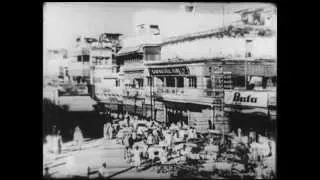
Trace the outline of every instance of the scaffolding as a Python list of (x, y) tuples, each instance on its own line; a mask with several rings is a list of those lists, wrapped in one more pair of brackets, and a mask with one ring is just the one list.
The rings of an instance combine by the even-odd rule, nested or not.
[(218, 125), (217, 129), (221, 131), (222, 131), (223, 135), (224, 133), (229, 131), (229, 129), (226, 123), (224, 115), (224, 106), (225, 90), (228, 89), (232, 89), (231, 72), (224, 72), (223, 69), (222, 65), (218, 65), (218, 66), (214, 68), (213, 73), (211, 73), (211, 77), (213, 86), (213, 100), (212, 104), (214, 109), (214, 114), (213, 116), (214, 124)]

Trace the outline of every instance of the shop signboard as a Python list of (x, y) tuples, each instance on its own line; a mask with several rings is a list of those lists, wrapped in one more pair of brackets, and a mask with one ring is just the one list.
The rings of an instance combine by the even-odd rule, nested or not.
[(181, 66), (177, 67), (172, 67), (156, 68), (151, 68), (149, 69), (150, 75), (188, 75), (189, 73), (189, 69), (185, 66)]
[(224, 99), (225, 104), (230, 105), (240, 105), (258, 107), (267, 107), (268, 97), (268, 92), (249, 91), (225, 91), (225, 101)]

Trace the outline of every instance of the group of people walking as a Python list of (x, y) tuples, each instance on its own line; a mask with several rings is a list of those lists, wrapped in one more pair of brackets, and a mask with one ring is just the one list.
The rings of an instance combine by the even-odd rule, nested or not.
[[(123, 137), (123, 143), (125, 147), (124, 158), (129, 162), (133, 163), (136, 168), (138, 169), (143, 161), (152, 160), (152, 162), (158, 159), (162, 163), (168, 162), (168, 155), (178, 152), (176, 145), (178, 143), (190, 139), (197, 138), (196, 130), (193, 128), (188, 126), (184, 123), (172, 123), (169, 128), (162, 125), (155, 121), (148, 121), (145, 119), (140, 119), (136, 116), (126, 115), (124, 120), (123, 127), (131, 130)], [(143, 127), (138, 125), (143, 124)]]
[[(46, 142), (49, 147), (49, 152), (51, 152), (55, 154), (61, 154), (62, 152), (63, 143), (61, 131), (59, 130), (57, 130), (56, 126), (53, 126), (53, 129), (51, 134), (47, 136), (46, 137)], [(81, 150), (83, 142), (84, 136), (83, 138), (83, 134), (79, 126), (76, 126), (74, 131), (73, 138), (73, 143), (77, 148), (77, 149)]]

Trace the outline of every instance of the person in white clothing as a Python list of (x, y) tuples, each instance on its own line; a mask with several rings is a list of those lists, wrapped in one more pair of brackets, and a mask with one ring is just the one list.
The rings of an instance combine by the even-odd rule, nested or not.
[(108, 177), (109, 175), (109, 174), (106, 163), (103, 163), (101, 168), (98, 170), (99, 176), (101, 178)]
[(137, 147), (135, 148), (133, 154), (134, 158), (133, 156), (134, 160), (134, 164), (137, 170), (140, 166), (141, 164), (141, 159), (140, 155), (139, 146), (135, 146)]
[(74, 134), (74, 141), (76, 145), (76, 147), (77, 145), (80, 150), (83, 142), (83, 135), (80, 128), (79, 127), (78, 125), (75, 129)]
[(108, 136), (108, 130), (107, 125), (105, 122), (103, 129), (103, 135), (105, 142), (108, 138), (107, 139)]
[(62, 142), (63, 144), (62, 139), (61, 132), (62, 131), (58, 130), (57, 137), (57, 153), (60, 154), (61, 154), (62, 150)]
[(161, 151), (160, 152), (160, 159), (161, 163), (166, 163), (168, 160), (168, 153), (165, 147), (163, 146)]
[(113, 133), (114, 129), (113, 129), (112, 125), (110, 125), (108, 131), (108, 136), (111, 141), (113, 138)]

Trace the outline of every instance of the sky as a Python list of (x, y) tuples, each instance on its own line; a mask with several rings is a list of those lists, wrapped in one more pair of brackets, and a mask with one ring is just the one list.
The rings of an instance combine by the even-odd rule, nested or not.
[[(168, 2), (162, 3), (158, 2), (113, 2), (107, 3), (103, 2), (97, 3), (70, 3), (53, 2), (44, 4), (43, 9), (43, 21), (44, 49), (55, 49), (64, 48), (68, 49), (74, 46), (76, 37), (80, 35), (97, 36), (104, 32), (115, 32), (130, 36), (134, 34), (134, 23), (133, 21), (134, 13), (143, 10), (148, 9), (160, 11), (179, 11), (182, 4), (181, 2)], [(222, 13), (222, 3), (203, 3), (201, 4), (197, 3), (198, 7), (196, 10), (207, 13)], [(238, 9), (257, 6), (257, 4), (225, 4), (225, 13)]]
[[(199, 21), (197, 19), (193, 19), (180, 14), (181, 17), (170, 17), (173, 16), (177, 16), (176, 12), (182, 11), (182, 2), (176, 2), (98, 2), (93, 3), (85, 2), (78, 2), (74, 3), (70, 2), (50, 2), (43, 5), (43, 58), (44, 73), (47, 67), (52, 65), (48, 65), (46, 53), (48, 49), (59, 49), (64, 48), (69, 51), (75, 46), (76, 38), (80, 35), (97, 37), (101, 34), (107, 32), (112, 33), (120, 33), (126, 36), (133, 36), (135, 28), (135, 19), (137, 11), (141, 17), (142, 21), (154, 21), (153, 17), (144, 17), (143, 11), (160, 12), (156, 15), (162, 24), (167, 24), (160, 28), (160, 33), (165, 31), (170, 33), (184, 29), (190, 29), (192, 32), (195, 23), (188, 23), (191, 21)], [(195, 3), (197, 13), (213, 14), (218, 15), (227, 14), (242, 9), (255, 7), (268, 6), (268, 5), (257, 3)], [(213, 18), (210, 16), (202, 16), (209, 20), (201, 19), (200, 25), (210, 26), (210, 23), (207, 24), (208, 21), (214, 24), (217, 19)], [(183, 22), (182, 23), (180, 19), (189, 19)], [(181, 23), (176, 24), (177, 20)], [(146, 16), (151, 15), (147, 13)]]

